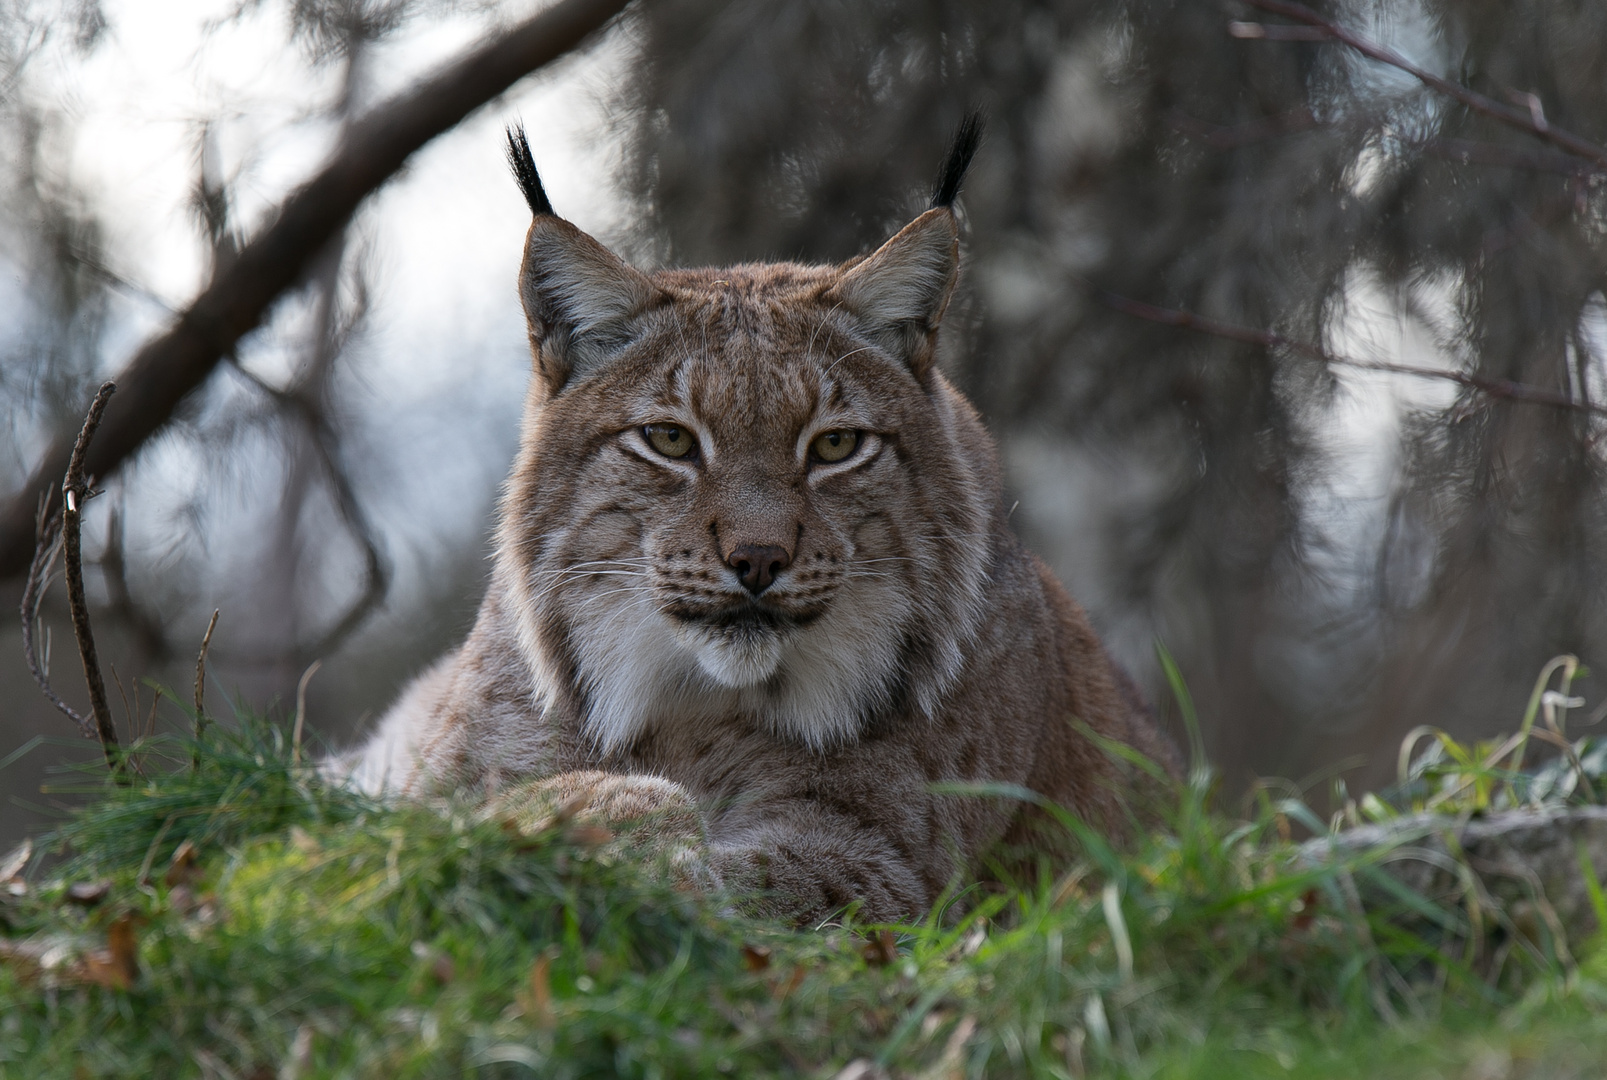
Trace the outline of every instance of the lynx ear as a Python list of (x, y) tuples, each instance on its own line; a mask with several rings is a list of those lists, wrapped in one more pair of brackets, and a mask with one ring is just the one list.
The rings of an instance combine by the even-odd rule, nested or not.
[(535, 365), (553, 394), (572, 379), (583, 378), (600, 370), (630, 337), (630, 321), (650, 305), (658, 293), (650, 281), (589, 236), (555, 214), (540, 180), (523, 126), (510, 126), (507, 130), (508, 161), (535, 219), (527, 235), (519, 285)]
[(652, 304), (658, 292), (646, 276), (631, 267), (575, 226), (554, 216), (541, 216), (531, 225), (520, 275), (520, 292), (537, 369), (555, 394), (572, 380), (585, 378), (601, 370), (632, 337), (632, 321)]
[(954, 290), (958, 266), (958, 225), (952, 208), (982, 137), (983, 116), (974, 109), (964, 117), (955, 134), (933, 190), (930, 208), (867, 258), (848, 266), (832, 291), (845, 308), (859, 316), (876, 342), (908, 363), (916, 377), (923, 379), (932, 362), (938, 326)]
[(958, 264), (958, 228), (953, 212), (942, 205), (926, 211), (869, 256), (847, 268), (829, 295), (859, 318), (872, 339), (895, 356), (906, 361), (918, 378), (924, 376), (934, 356), (936, 332), (954, 288)]

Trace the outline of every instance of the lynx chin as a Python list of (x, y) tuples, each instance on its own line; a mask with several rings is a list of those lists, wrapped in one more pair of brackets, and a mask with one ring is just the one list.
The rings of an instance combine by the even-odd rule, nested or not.
[(559, 804), (608, 823), (643, 817), (671, 823), (706, 875), (773, 913), (807, 921), (855, 903), (863, 919), (917, 916), (996, 844), (1030, 849), (1044, 834), (1042, 815), (1020, 801), (952, 792), (953, 784), (1003, 783), (1031, 789), (1112, 834), (1128, 828), (1139, 782), (1099, 742), (1122, 742), (1174, 771), (1173, 752), (1065, 589), (1009, 530), (996, 448), (970, 404), (933, 365), (940, 324), (958, 277), (959, 232), (953, 204), (980, 133), (974, 116), (961, 126), (928, 209), (874, 252), (833, 267), (775, 263), (639, 272), (552, 211), (521, 129), (509, 130), (510, 162), (533, 213), (518, 282), (534, 365), (518, 454), (501, 503), (492, 579), (469, 638), (411, 684), (365, 745), (328, 765), (367, 790), (409, 796), (466, 793), (500, 807)]

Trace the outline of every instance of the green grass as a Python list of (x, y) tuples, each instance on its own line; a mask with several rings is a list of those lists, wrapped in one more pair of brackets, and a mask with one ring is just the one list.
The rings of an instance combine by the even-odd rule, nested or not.
[[(1023, 889), (966, 890), (921, 925), (880, 928), (841, 923), (805, 932), (723, 913), (721, 900), (678, 893), (647, 871), (561, 827), (521, 838), (456, 806), (384, 807), (323, 785), (295, 763), (277, 725), (250, 720), (208, 732), (192, 770), (192, 742), (159, 738), (146, 746), (145, 776), (123, 787), (89, 776), (95, 797), (49, 840), (68, 856), (0, 903), (0, 1077), (575, 1077), (832, 1076), (854, 1061), (900, 1076), (1369, 1077), (1600, 1077), (1607, 1040), (1607, 952), (1576, 941), (1566, 962), (1543, 942), (1524, 942), (1496, 969), (1491, 941), (1466, 939), (1456, 910), (1425, 921), (1419, 897), (1359, 911), (1354, 883), (1379, 873), (1365, 862), (1314, 867), (1302, 858), (1290, 830), (1327, 828), (1299, 803), (1263, 796), (1246, 817), (1213, 808), (1209, 774), (1197, 769), (1166, 827), (1119, 852), (1082, 832), (1082, 860), (1071, 874)], [(1403, 806), (1451, 774), (1440, 758), (1409, 776)], [(88, 908), (66, 898), (70, 885), (110, 881), (106, 897)], [(171, 866), (182, 844), (196, 855), (193, 867)]]

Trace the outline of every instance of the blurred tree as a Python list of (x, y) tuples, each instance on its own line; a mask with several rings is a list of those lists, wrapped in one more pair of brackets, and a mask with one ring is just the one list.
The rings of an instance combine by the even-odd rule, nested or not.
[[(1178, 653), (1206, 718), (1212, 755), (1239, 775), (1310, 770), (1350, 752), (1369, 752), (1383, 780), (1401, 734), (1420, 722), (1476, 733), (1515, 725), (1536, 670), (1560, 650), (1604, 663), (1601, 411), (1607, 391), (1602, 159), (1557, 145), (1558, 128), (1598, 145), (1607, 137), (1607, 7), (1564, 0), (1318, 4), (1318, 23), (1284, 4), (1155, 0), (661, 0), (636, 11), (640, 58), (622, 101), (631, 110), (630, 177), (649, 220), (643, 245), (676, 262), (847, 258), (877, 243), (910, 213), (963, 109), (983, 104), (992, 127), (963, 203), (970, 220), (963, 349), (951, 349), (951, 369), (999, 431), (1024, 501), (1018, 520), (1091, 604), (1128, 662), (1152, 675), (1147, 642), (1157, 634)], [(1483, 111), (1337, 39), (1320, 17), (1496, 104)], [(1482, 384), (1356, 370), (1344, 360), (1409, 363), (1482, 379)], [(1141, 305), (1216, 319), (1218, 334)], [(1057, 499), (1084, 503), (1081, 513), (1054, 513)]]
[[(516, 405), (497, 418), (452, 416), (479, 440), (441, 438), (444, 414), (488, 395), (438, 393), (425, 411), (405, 395), (377, 393), (369, 317), (373, 251), (405, 225), (356, 210), (422, 147), (533, 71), (591, 42), (626, 0), (234, 0), (218, 15), (107, 4), (113, 25), (93, 0), (0, 0), (0, 467), (9, 500), (0, 517), (0, 573), (16, 606), (40, 495), (58, 493), (64, 457), (94, 384), (117, 372), (120, 386), (90, 454), (105, 494), (86, 514), (88, 586), (120, 726), (137, 731), (155, 714), (140, 698), (147, 681), (188, 684), (202, 627), (215, 606), (225, 609), (209, 657), (212, 704), (258, 709), (289, 701), (312, 658), (333, 660), (313, 694), (313, 721), (337, 736), (462, 629), (485, 569), (478, 542), (505, 461), (486, 466), (478, 498), (458, 492), (452, 514), (398, 524), (420, 492), (482, 472), (479, 461), (392, 459), (402, 440), (497, 459), (516, 437)], [(127, 150), (95, 128), (124, 103), (86, 98), (107, 68), (125, 78), (164, 64), (141, 47), (152, 31), (173, 33), (180, 71), (157, 71), (158, 93), (123, 110), (141, 133), (181, 124), (192, 142), (190, 209), (203, 287), (186, 309), (138, 283), (184, 242), (157, 254), (130, 248), (161, 231), (148, 219), (132, 230), (112, 206), (150, 207), (73, 185)], [(0, 759), (35, 735), (67, 732), (26, 682), (15, 619), (0, 636), (0, 687), (10, 691), (0, 717)], [(495, 331), (454, 326), (456, 352), (428, 342), (416, 345), (470, 383), (502, 365)], [(486, 35), (416, 82), (394, 85), (418, 64), (422, 31)], [(56, 754), (35, 754), (5, 776), (8, 790), (29, 794)], [(524, 370), (522, 330), (510, 287), (506, 368)], [(28, 819), (28, 810), (0, 800), (0, 843)], [(284, 192), (303, 165), (306, 150), (329, 158), (301, 187)], [(406, 588), (393, 591), (388, 554), (400, 549)], [(392, 381), (421, 375), (420, 356), (404, 355)], [(99, 179), (140, 171), (124, 157)], [(41, 652), (61, 615), (47, 606)], [(76, 679), (56, 679), (64, 696), (78, 703)]]
[(92, 0), (0, 0), (0, 211), (0, 261), (11, 264), (0, 294), (12, 316), (0, 330), (0, 467), (8, 476), (19, 472), (37, 455), (40, 442), (68, 417), (82, 410), (103, 324), (106, 280), (102, 265), (100, 229), (86, 198), (43, 164), (51, 153), (52, 110), (22, 91), (29, 68), (61, 51), (80, 57), (96, 47), (106, 26), (103, 13)]

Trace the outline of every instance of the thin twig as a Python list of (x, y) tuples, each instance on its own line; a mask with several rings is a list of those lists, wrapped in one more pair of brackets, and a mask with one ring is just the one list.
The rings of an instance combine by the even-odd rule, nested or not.
[(306, 693), (309, 682), (321, 666), (322, 660), (315, 660), (305, 671), (299, 681), (297, 691), (297, 704), (292, 739), (292, 765), (299, 765), (301, 761), (301, 749), (306, 709)]
[(62, 527), (69, 609), (89, 692), (92, 718), (110, 769), (116, 775), (121, 775), (124, 769), (97, 656), (83, 584), (80, 527), (82, 506), (94, 495), (84, 474), (85, 458), (108, 401), (117, 388), (109, 381), (102, 384), (93, 401), (73, 449), (62, 485), (63, 506)]
[(215, 609), (204, 635), (197, 658), (194, 691), (195, 718), (194, 722), (195, 744), (192, 760), (192, 767), (198, 770), (200, 763), (200, 746), (207, 722), (204, 704), (205, 678), (205, 665), (212, 635), (219, 617), (219, 610)]
[[(1535, 136), (1577, 156), (1607, 168), (1607, 149), (1568, 131), (1554, 126), (1546, 119), (1537, 99), (1530, 96), (1527, 109), (1510, 106), (1427, 71), (1399, 54), (1351, 31), (1309, 7), (1291, 0), (1246, 0), (1253, 7), (1292, 19), (1317, 29), (1324, 35), (1372, 59), (1405, 72), (1432, 89), (1459, 102), (1468, 108)], [(1232, 23), (1229, 30), (1234, 36), (1272, 40), (1287, 39), (1292, 28), (1253, 23)]]
[(21, 604), (23, 647), (30, 674), (48, 701), (76, 724), (84, 738), (94, 738), (94, 730), (89, 720), (63, 701), (53, 690), (49, 682), (48, 660), (41, 664), (35, 642), (42, 603), (49, 586), (53, 566), (62, 549), (61, 515), (59, 505), (55, 512), (47, 514), (45, 501), (41, 499), (36, 525), (36, 545)]
[(156, 727), (157, 709), (162, 696), (160, 690), (155, 686), (151, 686), (152, 694), (151, 705), (147, 717), (143, 737), (148, 739), (154, 735)]
[(1503, 379), (1494, 379), (1453, 370), (1390, 362), (1358, 359), (1335, 354), (1310, 343), (1292, 339), (1275, 332), (1213, 320), (1189, 311), (1159, 307), (1118, 294), (1101, 290), (1096, 293), (1101, 301), (1116, 310), (1149, 321), (1267, 348), (1283, 348), (1330, 365), (1449, 381), (1496, 398), (1607, 417), (1607, 406), (1574, 399), (1559, 391)]

